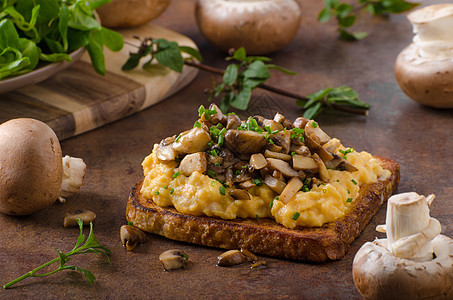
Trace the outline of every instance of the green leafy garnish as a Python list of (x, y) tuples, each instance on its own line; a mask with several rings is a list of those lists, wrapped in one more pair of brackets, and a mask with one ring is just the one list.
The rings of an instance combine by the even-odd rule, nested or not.
[(103, 50), (104, 46), (113, 51), (119, 51), (123, 46), (123, 39), (121, 34), (103, 27), (97, 22), (94, 16), (94, 10), (112, 0), (64, 0), (43, 0), (39, 1), (21, 0), (0, 0), (0, 79), (20, 75), (34, 70), (40, 62), (48, 62), (71, 61), (69, 54), (73, 51), (85, 46), (90, 56), (93, 67), (98, 74), (105, 74), (105, 64)]
[[(351, 88), (346, 86), (324, 89), (306, 97), (265, 84), (271, 75), (269, 70), (274, 69), (292, 75), (296, 73), (270, 63), (270, 58), (258, 56), (247, 56), (245, 49), (241, 48), (233, 52), (231, 56), (225, 59), (231, 63), (223, 70), (202, 64), (202, 58), (199, 52), (195, 49), (191, 51), (184, 51), (192, 56), (184, 60), (182, 54), (183, 50), (177, 43), (161, 39), (144, 38), (136, 53), (130, 53), (129, 59), (123, 66), (123, 70), (130, 70), (138, 66), (140, 60), (145, 57), (151, 56), (145, 65), (151, 63), (154, 58), (161, 64), (177, 72), (182, 72), (183, 66), (187, 65), (222, 76), (222, 80), (219, 84), (213, 79), (213, 88), (209, 90), (209, 100), (220, 98), (220, 108), (225, 114), (231, 107), (241, 110), (246, 110), (250, 102), (253, 90), (258, 87), (281, 95), (297, 99), (297, 103), (304, 111), (304, 118), (313, 119), (325, 108), (330, 108), (350, 113), (366, 115), (370, 105), (359, 100), (356, 92)], [(259, 126), (255, 126), (256, 120), (252, 119), (240, 126), (238, 130), (250, 130), (259, 132), (263, 131)], [(200, 117), (207, 119), (218, 112), (200, 107), (199, 112)], [(163, 51), (167, 54), (162, 55)]]
[[(65, 265), (71, 260), (70, 256), (87, 253), (95, 253), (99, 255), (105, 255), (108, 261), (110, 262), (109, 254), (111, 256), (111, 251), (104, 246), (100, 245), (93, 233), (93, 222), (90, 223), (90, 231), (86, 241), (83, 232), (83, 223), (81, 219), (77, 219), (80, 231), (75, 247), (68, 253), (63, 253), (57, 249), (58, 257), (28, 272), (14, 280), (2, 286), (4, 289), (8, 288), (17, 283), (29, 277), (41, 277), (48, 276), (63, 270), (74, 270), (79, 271), (86, 276), (91, 285), (94, 283), (95, 277), (90, 271), (77, 266)], [(35, 274), (39, 271), (57, 262), (61, 263), (57, 269), (46, 273)]]
[(300, 214), (300, 213), (296, 211), (291, 218), (294, 220), (297, 220), (299, 218)]
[(412, 9), (421, 3), (413, 3), (402, 0), (357, 0), (358, 6), (355, 7), (349, 3), (342, 2), (341, 0), (324, 0), (325, 7), (318, 13), (318, 21), (323, 22), (328, 22), (331, 18), (335, 18), (337, 22), (337, 28), (340, 38), (344, 40), (351, 41), (361, 40), (369, 35), (365, 32), (352, 32), (347, 29), (354, 25), (359, 11), (365, 10), (374, 15), (381, 15), (404, 12)]

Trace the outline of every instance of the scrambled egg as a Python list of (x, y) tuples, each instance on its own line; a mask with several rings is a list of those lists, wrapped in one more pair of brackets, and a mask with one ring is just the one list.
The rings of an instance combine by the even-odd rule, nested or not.
[(144, 159), (142, 164), (145, 176), (141, 192), (144, 197), (151, 199), (160, 207), (173, 206), (181, 213), (195, 215), (203, 215), (225, 219), (244, 218), (260, 218), (269, 217), (288, 228), (299, 226), (317, 227), (342, 217), (359, 194), (360, 186), (376, 182), (389, 177), (391, 172), (382, 168), (377, 160), (370, 154), (366, 152), (353, 152), (347, 154), (347, 160), (359, 170), (355, 172), (328, 170), (330, 181), (319, 185), (313, 185), (312, 189), (307, 192), (299, 191), (286, 205), (278, 200), (278, 194), (265, 185), (257, 186), (248, 190), (251, 196), (251, 200), (235, 200), (227, 194), (231, 188), (224, 188), (222, 184), (206, 175), (196, 172), (187, 177), (177, 172), (177, 163), (173, 161), (164, 163), (157, 158), (155, 152), (158, 146), (155, 145), (152, 153)]

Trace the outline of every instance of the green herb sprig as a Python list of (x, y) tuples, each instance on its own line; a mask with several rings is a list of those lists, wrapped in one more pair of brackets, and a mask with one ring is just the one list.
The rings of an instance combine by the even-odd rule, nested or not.
[[(137, 52), (131, 53), (129, 58), (123, 66), (123, 70), (130, 70), (136, 68), (139, 64), (141, 59), (150, 56), (144, 67), (152, 62), (154, 58), (161, 64), (177, 72), (182, 72), (183, 66), (187, 65), (222, 76), (222, 80), (219, 84), (213, 81), (213, 87), (209, 92), (210, 100), (221, 97), (219, 106), (225, 114), (230, 107), (242, 110), (247, 109), (254, 89), (259, 88), (298, 100), (297, 104), (304, 110), (303, 116), (308, 119), (313, 119), (321, 112), (327, 108), (355, 114), (367, 115), (370, 105), (358, 99), (358, 94), (352, 88), (345, 86), (334, 88), (328, 88), (309, 95), (304, 96), (271, 86), (265, 83), (271, 76), (269, 70), (274, 69), (292, 75), (296, 73), (270, 63), (270, 58), (259, 56), (247, 56), (245, 49), (241, 48), (233, 52), (226, 60), (231, 62), (224, 71), (201, 63), (203, 58), (196, 49), (185, 46), (180, 46), (176, 43), (161, 39), (144, 38), (141, 42)], [(204, 114), (208, 116), (215, 113), (203, 108), (199, 113), (200, 117)], [(188, 59), (183, 59), (182, 52), (190, 55)], [(246, 130), (251, 129), (240, 128)]]
[(412, 9), (421, 3), (413, 3), (402, 0), (357, 0), (358, 5), (354, 6), (349, 3), (346, 3), (340, 0), (324, 0), (325, 7), (322, 9), (318, 15), (318, 21), (323, 22), (328, 22), (331, 18), (335, 18), (337, 22), (337, 29), (342, 40), (353, 41), (360, 40), (368, 36), (368, 32), (352, 32), (348, 29), (355, 24), (358, 12), (364, 10), (375, 16), (389, 14), (405, 12)]
[[(69, 253), (63, 253), (57, 249), (58, 257), (48, 262), (5, 284), (2, 288), (6, 289), (19, 282), (29, 277), (41, 277), (48, 276), (63, 270), (74, 270), (79, 271), (86, 276), (90, 283), (93, 284), (95, 279), (94, 275), (90, 271), (77, 266), (65, 265), (71, 260), (70, 256), (88, 253), (95, 253), (99, 255), (105, 255), (108, 261), (110, 262), (109, 254), (111, 256), (111, 251), (104, 246), (100, 245), (93, 233), (93, 223), (90, 223), (90, 231), (86, 241), (83, 232), (83, 222), (78, 218), (77, 221), (80, 231), (75, 247)], [(37, 272), (57, 262), (61, 263), (58, 268), (50, 272), (37, 274)]]

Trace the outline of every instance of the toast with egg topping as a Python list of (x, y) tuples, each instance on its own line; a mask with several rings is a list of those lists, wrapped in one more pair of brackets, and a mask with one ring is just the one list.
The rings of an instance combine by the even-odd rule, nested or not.
[(132, 190), (126, 207), (126, 218), (139, 228), (147, 232), (158, 234), (174, 240), (227, 249), (243, 248), (259, 254), (312, 262), (340, 259), (380, 207), (392, 194), (399, 182), (399, 166), (395, 161), (344, 147), (339, 140), (330, 138), (315, 121), (298, 117), (292, 124), (279, 113), (271, 120), (256, 116), (242, 122), (235, 114), (224, 115), (214, 104), (208, 110), (200, 106), (199, 117), (192, 129), (163, 140), (142, 163), (145, 177)]

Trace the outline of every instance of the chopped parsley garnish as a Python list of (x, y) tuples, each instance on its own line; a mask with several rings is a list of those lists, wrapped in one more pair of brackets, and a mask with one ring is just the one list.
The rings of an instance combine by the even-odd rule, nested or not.
[(293, 151), (293, 153), (292, 151), (290, 155), (293, 156), (297, 153)]
[(204, 116), (204, 118), (208, 120), (209, 119), (211, 115), (213, 115), (217, 113), (216, 109), (212, 110), (208, 109), (205, 109), (203, 105), (201, 105), (198, 110), (199, 114), (199, 116), (200, 118), (203, 114)]
[(262, 186), (263, 185), (263, 181), (260, 179), (258, 178), (254, 180), (253, 183), (257, 186)]
[(347, 159), (347, 156), (345, 156), (349, 153), (353, 152), (354, 150), (354, 148), (349, 148), (345, 150), (339, 149), (339, 151), (342, 155), (343, 153), (343, 158), (346, 159)]
[(355, 185), (357, 185), (357, 182), (353, 179), (350, 181)]
[(171, 188), (170, 193), (171, 196), (174, 192), (174, 188)]
[(274, 201), (277, 200), (279, 200), (279, 196), (276, 196), (270, 203), (269, 208), (271, 208), (272, 209)]
[(313, 121), (312, 121), (311, 125), (313, 128), (317, 128), (317, 123)]
[(351, 198), (347, 198), (347, 202), (349, 203), (352, 202), (353, 199)]
[(214, 142), (212, 141), (211, 140), (208, 144), (209, 147), (212, 147)]
[(180, 171), (178, 171), (171, 176), (174, 178), (175, 178), (179, 176), (180, 175)]
[(298, 141), (304, 142), (304, 129), (298, 128), (297, 127), (292, 129), (291, 129), (293, 133), (291, 135), (291, 139), (293, 139), (297, 138), (300, 140)]
[(296, 211), (291, 218), (294, 220), (297, 220), (299, 218), (300, 214), (300, 213)]
[(133, 226), (133, 222), (132, 221), (128, 221), (127, 225), (132, 226)]
[(215, 172), (211, 170), (207, 170), (206, 172), (208, 176), (212, 177), (216, 177), (217, 175)]
[(201, 122), (200, 124), (197, 120), (194, 124), (194, 128), (197, 127), (197, 128), (201, 128)]
[(225, 188), (222, 184), (222, 187), (221, 185), (219, 189), (220, 193), (220, 194), (225, 195)]

